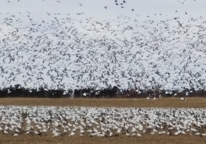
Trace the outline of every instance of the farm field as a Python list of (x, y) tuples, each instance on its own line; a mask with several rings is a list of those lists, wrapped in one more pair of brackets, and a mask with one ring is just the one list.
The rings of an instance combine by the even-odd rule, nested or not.
[(107, 144), (126, 144), (124, 143), (133, 144), (182, 144), (196, 144), (196, 143), (200, 144), (204, 144), (206, 143), (206, 139), (205, 137), (195, 136), (184, 135), (176, 136), (156, 135), (147, 135), (140, 137), (130, 137), (122, 135), (123, 136), (113, 137), (102, 138), (94, 137), (86, 137), (74, 136), (68, 137), (66, 136), (62, 137), (42, 136), (30, 136), (22, 135), (18, 137), (16, 137), (5, 135), (1, 135), (0, 143), (2, 144), (6, 143), (7, 144), (53, 144), (101, 144), (109, 143)]
[(184, 100), (186, 101), (179, 99), (181, 98), (161, 98), (154, 101), (152, 100), (154, 99), (147, 99), (143, 98), (139, 99), (99, 99), (80, 98), (76, 99), (64, 98), (59, 99), (45, 98), (1, 98), (0, 101), (0, 105), (9, 105), (30, 106), (85, 106), (94, 107), (92, 106), (99, 107), (153, 107), (160, 108), (158, 107), (166, 108), (170, 107), (175, 108), (205, 108), (206, 106), (206, 99), (199, 97), (193, 98), (195, 97), (191, 97)]
[[(91, 114), (88, 119), (89, 121), (92, 116), (102, 117), (99, 115), (95, 115), (105, 111), (105, 109), (109, 108), (108, 115), (106, 112), (106, 116), (109, 116), (111, 114), (111, 110), (120, 113), (125, 114), (129, 113), (129, 115), (136, 111), (135, 108), (139, 108), (142, 113), (138, 113), (146, 118), (145, 120), (147, 121), (147, 114), (149, 115), (149, 119), (152, 120), (155, 115), (157, 121), (158, 119), (161, 124), (161, 120), (167, 120), (167, 118), (161, 116), (160, 118), (156, 117), (158, 112), (162, 111), (168, 115), (172, 114), (174, 111), (178, 114), (175, 116), (171, 116), (171, 120), (177, 123), (180, 121), (184, 122), (188, 120), (192, 122), (194, 120), (193, 117), (197, 112), (203, 122), (202, 126), (204, 126), (204, 109), (206, 106), (206, 102), (204, 98), (188, 98), (184, 101), (179, 98), (161, 98), (154, 101), (151, 99), (58, 99), (36, 98), (0, 98), (1, 111), (1, 115), (3, 111), (5, 119), (1, 118), (4, 122), (2, 123), (7, 123), (6, 120), (8, 118), (12, 115), (18, 119), (23, 114), (26, 109), (31, 121), (35, 122), (35, 113), (39, 111), (38, 115), (40, 119), (35, 125), (41, 126), (40, 121), (44, 120), (47, 115), (47, 112), (51, 111), (56, 116), (52, 121), (54, 122), (61, 117), (60, 111), (68, 113), (70, 118), (74, 117), (78, 119), (78, 110), (80, 114), (84, 114), (82, 112), (86, 110), (86, 113), (91, 111)], [(39, 135), (32, 132), (29, 134), (21, 133), (16, 136), (13, 134), (5, 134), (1, 132), (0, 137), (0, 144), (8, 143), (9, 144), (25, 144), (29, 143), (36, 144), (48, 144), (52, 143), (59, 144), (65, 144), (69, 143), (74, 144), (97, 144), (95, 143), (101, 144), (105, 143), (118, 144), (132, 143), (145, 144), (159, 144), (172, 143), (189, 144), (196, 143), (201, 144), (206, 143), (206, 137), (203, 135), (196, 135), (196, 133), (191, 134), (188, 132), (185, 134), (171, 135), (154, 133), (156, 134), (141, 133), (141, 136), (127, 136), (121, 133), (117, 135), (102, 137), (92, 136), (86, 133), (84, 136), (76, 135), (71, 136), (69, 133), (53, 137), (55, 136), (51, 133), (43, 134)], [(107, 121), (112, 124), (114, 122), (108, 120), (112, 120), (110, 116)], [(20, 119), (15, 122), (21, 124), (22, 119)], [(126, 115), (120, 118), (127, 119)], [(70, 114), (74, 109), (75, 113)], [(101, 107), (98, 109), (91, 107)], [(181, 111), (185, 111), (182, 116)], [(190, 124), (190, 122), (186, 122), (186, 125)], [(138, 116), (137, 112), (134, 117)], [(42, 107), (35, 107), (37, 106), (44, 106)], [(183, 109), (185, 108), (192, 108), (190, 109)], [(190, 113), (194, 113), (191, 116)], [(49, 107), (50, 106), (56, 106), (54, 107)], [(15, 105), (14, 107), (10, 105)], [(77, 107), (81, 107), (80, 109)], [(152, 114), (151, 116), (148, 114)], [(85, 115), (83, 118), (87, 116)], [(9, 119), (13, 119), (12, 117)], [(197, 108), (199, 109), (192, 109)]]

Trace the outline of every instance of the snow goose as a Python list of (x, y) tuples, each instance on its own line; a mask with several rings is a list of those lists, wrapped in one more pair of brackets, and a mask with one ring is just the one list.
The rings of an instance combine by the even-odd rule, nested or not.
[(72, 131), (69, 136), (72, 136), (76, 134)]

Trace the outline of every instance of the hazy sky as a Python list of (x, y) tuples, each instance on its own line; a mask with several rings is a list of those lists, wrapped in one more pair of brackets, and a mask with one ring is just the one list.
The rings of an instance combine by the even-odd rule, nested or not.
[[(61, 2), (57, 2), (57, 0), (18, 0), (4, 0), (0, 0), (0, 14), (1, 12), (0, 19), (11, 13), (18, 15), (17, 11), (18, 12), (27, 12), (27, 11), (31, 12), (32, 17), (36, 17), (42, 19), (48, 19), (47, 12), (54, 13), (61, 13), (63, 17), (67, 12), (72, 18), (77, 19), (82, 19), (86, 18), (91, 17), (98, 20), (109, 20), (114, 19), (121, 15), (127, 16), (133, 18), (137, 18), (137, 14), (142, 16), (138, 16), (138, 19), (143, 20), (151, 19), (154, 20), (162, 20), (172, 18), (178, 16), (182, 19), (186, 19), (191, 16), (196, 17), (202, 16), (205, 17), (206, 15), (206, 10), (205, 8), (206, 4), (206, 0), (195, 0), (197, 1), (191, 0), (126, 0), (126, 3), (123, 4), (124, 8), (121, 8), (120, 4), (116, 7), (115, 0), (58, 0)], [(123, 2), (123, 0), (117, 0), (119, 4)], [(79, 16), (78, 13), (83, 13)], [(104, 9), (106, 5), (107, 9)], [(134, 11), (131, 10), (134, 9)]]

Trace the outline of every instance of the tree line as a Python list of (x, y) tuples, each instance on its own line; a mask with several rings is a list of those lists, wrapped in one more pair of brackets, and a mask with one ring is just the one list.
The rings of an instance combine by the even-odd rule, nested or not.
[(60, 88), (58, 89), (47, 89), (43, 87), (35, 88), (25, 88), (20, 86), (22, 85), (17, 84), (17, 85), (6, 88), (0, 89), (0, 96), (1, 98), (6, 97), (18, 97), (39, 98), (145, 98), (172, 97), (202, 97), (206, 96), (206, 90), (202, 89), (202, 90), (195, 91), (194, 89), (186, 89), (182, 91), (174, 91), (176, 90), (170, 91), (166, 90), (154, 89), (145, 90), (137, 89), (139, 90), (131, 89), (123, 90), (118, 88), (117, 86), (105, 88), (105, 89), (96, 90), (93, 88), (76, 89), (72, 90), (65, 90)]

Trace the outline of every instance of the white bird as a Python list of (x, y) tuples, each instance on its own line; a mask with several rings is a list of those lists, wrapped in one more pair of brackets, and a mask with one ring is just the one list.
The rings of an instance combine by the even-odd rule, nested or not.
[(127, 132), (126, 131), (126, 136), (130, 136), (131, 134)]
[(69, 136), (72, 136), (76, 134), (72, 131)]
[(139, 137), (143, 136), (141, 134), (137, 133), (137, 136)]
[(182, 97), (179, 99), (184, 101), (185, 99), (185, 97)]
[(5, 129), (4, 132), (5, 134), (9, 134), (8, 133)]
[(117, 133), (121, 133), (121, 128), (118, 128), (117, 131)]
[(205, 136), (206, 136), (206, 133), (203, 133), (200, 135)]

